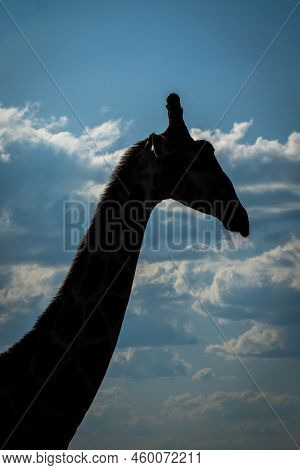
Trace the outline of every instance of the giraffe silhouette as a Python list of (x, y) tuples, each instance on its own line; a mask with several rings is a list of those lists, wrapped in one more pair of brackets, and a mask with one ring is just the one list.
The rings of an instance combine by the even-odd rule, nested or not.
[[(146, 139), (137, 143), (124, 154), (114, 172), (98, 205), (90, 226), (79, 247), (68, 274), (57, 294), (31, 330), (17, 343), (0, 355), (0, 444), (2, 449), (66, 449), (89, 408), (103, 380), (116, 345), (131, 291), (140, 249), (148, 220), (152, 211), (160, 201), (171, 198), (197, 210), (214, 216), (221, 220), (226, 229), (248, 236), (249, 224), (247, 213), (239, 200), (228, 176), (224, 173), (216, 159), (213, 146), (207, 141), (194, 141), (190, 135), (183, 120), (183, 112), (178, 95), (172, 93), (167, 99), (169, 123), (167, 130), (160, 135), (152, 134)], [(222, 205), (231, 209), (227, 210), (219, 209)]]

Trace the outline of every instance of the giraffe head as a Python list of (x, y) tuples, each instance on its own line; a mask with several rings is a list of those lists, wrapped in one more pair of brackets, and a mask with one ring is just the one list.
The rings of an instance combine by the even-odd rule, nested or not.
[(167, 106), (169, 117), (169, 126), (165, 132), (159, 135), (151, 134), (147, 142), (146, 147), (156, 161), (159, 176), (158, 183), (164, 199), (171, 198), (199, 211), (219, 219), (227, 230), (239, 233), (246, 238), (249, 233), (249, 221), (247, 213), (238, 197), (231, 181), (221, 168), (214, 153), (214, 148), (209, 142), (202, 140), (196, 141), (192, 139), (185, 125), (183, 118), (183, 113), (178, 95), (172, 93), (167, 100)]

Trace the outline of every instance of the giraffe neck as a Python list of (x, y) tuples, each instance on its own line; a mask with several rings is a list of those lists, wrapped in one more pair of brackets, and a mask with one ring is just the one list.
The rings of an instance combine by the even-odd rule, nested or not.
[[(66, 448), (92, 402), (103, 379), (115, 348), (129, 298), (145, 229), (150, 215), (156, 203), (146, 201), (154, 195), (149, 182), (149, 171), (145, 171), (145, 181), (141, 175), (125, 180), (130, 193), (128, 194), (116, 178), (100, 203), (90, 227), (80, 246), (69, 273), (57, 295), (44, 313), (39, 319), (34, 329), (1, 358), (0, 371), (4, 369), (2, 377), (6, 383), (6, 390), (12, 390), (8, 420), (9, 422), (0, 436), (3, 442), (33, 398), (38, 394), (36, 399), (9, 441), (5, 443), (5, 448), (31, 449), (40, 448)], [(15, 376), (26, 375), (23, 380), (18, 381), (18, 387), (14, 390)]]

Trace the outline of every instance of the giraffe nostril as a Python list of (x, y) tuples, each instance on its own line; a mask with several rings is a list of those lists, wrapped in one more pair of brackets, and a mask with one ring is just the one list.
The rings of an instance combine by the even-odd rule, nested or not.
[(249, 218), (246, 210), (241, 206), (240, 223), (240, 234), (244, 237), (248, 237), (249, 233)]
[(240, 205), (232, 218), (228, 220), (223, 220), (224, 227), (228, 230), (232, 232), (236, 232), (240, 233), (243, 237), (248, 237), (249, 233), (249, 220), (248, 215), (246, 211), (242, 205)]
[(238, 232), (244, 237), (248, 237), (249, 233), (249, 220), (248, 215), (246, 211), (243, 206), (240, 206), (233, 224), (235, 228), (233, 228), (233, 231), (237, 231)]

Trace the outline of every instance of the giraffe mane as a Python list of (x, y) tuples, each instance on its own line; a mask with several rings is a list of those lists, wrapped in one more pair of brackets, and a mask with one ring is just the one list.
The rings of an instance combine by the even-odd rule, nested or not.
[(114, 200), (115, 198), (116, 191), (123, 190), (121, 191), (126, 191), (127, 183), (130, 177), (132, 168), (135, 164), (136, 160), (146, 145), (147, 139), (139, 141), (127, 149), (120, 159), (110, 178), (110, 179), (105, 188), (101, 198), (100, 202), (106, 199)]

